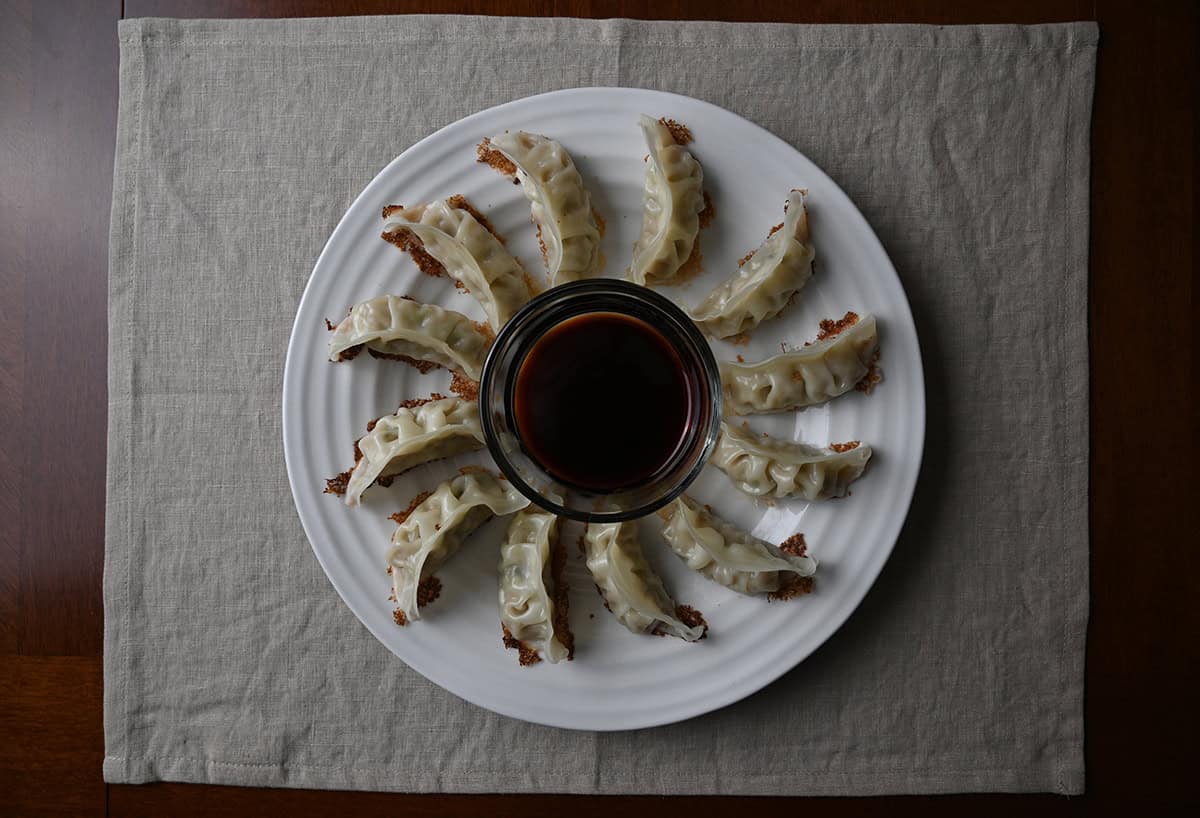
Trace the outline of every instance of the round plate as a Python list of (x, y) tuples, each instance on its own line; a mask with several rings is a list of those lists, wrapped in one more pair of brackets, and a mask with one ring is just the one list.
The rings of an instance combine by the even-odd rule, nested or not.
[[(911, 501), (922, 454), (925, 416), (923, 378), (916, 331), (900, 281), (869, 224), (835, 183), (796, 150), (758, 126), (715, 106), (690, 98), (648, 90), (591, 88), (560, 91), (518, 100), (467, 117), (416, 143), (382, 170), (348, 209), (320, 256), (301, 300), (287, 354), (282, 404), (285, 456), (295, 503), (315, 555), (346, 604), (378, 639), (416, 671), (459, 697), (504, 715), (558, 727), (598, 730), (631, 729), (674, 722), (722, 707), (757, 691), (800, 662), (835, 632), (865, 596), (891, 551)], [(445, 371), (422, 375), (405, 364), (360, 356), (349, 363), (328, 363), (325, 318), (338, 321), (352, 304), (380, 294), (404, 294), (483, 318), (482, 310), (448, 280), (424, 276), (404, 253), (380, 239), (382, 206), (417, 203), (461, 193), (485, 213), (534, 277), (545, 272), (521, 188), (474, 159), (481, 138), (515, 128), (546, 134), (560, 141), (572, 155), (606, 224), (607, 276), (621, 275), (640, 227), (645, 147), (637, 122), (639, 113), (675, 119), (691, 128), (717, 218), (700, 236), (704, 273), (681, 287), (659, 289), (686, 307), (696, 303), (780, 222), (788, 189), (806, 187), (818, 266), (797, 304), (758, 328), (744, 346), (714, 343), (717, 358), (756, 360), (815, 337), (820, 319), (870, 311), (879, 318), (884, 380), (870, 396), (853, 392), (819, 408), (748, 419), (755, 430), (818, 444), (859, 439), (875, 447), (873, 462), (847, 498), (815, 505), (796, 500), (760, 505), (733, 489), (722, 474), (709, 467), (688, 492), (755, 536), (777, 543), (801, 530), (820, 565), (813, 594), (786, 602), (744, 597), (694, 574), (664, 545), (657, 517), (639, 522), (645, 551), (676, 600), (701, 610), (710, 625), (709, 637), (697, 643), (628, 633), (603, 607), (575, 545), (582, 528), (567, 523), (562, 536), (569, 545), (570, 621), (576, 640), (575, 661), (522, 667), (500, 641), (497, 566), (506, 520), (495, 520), (478, 530), (439, 574), (445, 589), (417, 623), (395, 626), (384, 556), (395, 524), (386, 518), (469, 463), (488, 463), (485, 452), (427, 465), (367, 491), (358, 509), (322, 492), (326, 479), (353, 465), (352, 444), (371, 419), (394, 411), (400, 400), (449, 391)], [(611, 421), (632, 424), (646, 408), (631, 394), (627, 414)]]

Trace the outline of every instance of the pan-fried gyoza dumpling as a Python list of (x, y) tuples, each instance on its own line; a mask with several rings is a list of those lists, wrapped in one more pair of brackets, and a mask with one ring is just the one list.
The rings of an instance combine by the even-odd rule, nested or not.
[(786, 411), (825, 402), (853, 389), (870, 371), (878, 351), (878, 337), (875, 317), (869, 314), (861, 318), (851, 311), (838, 323), (840, 330), (795, 351), (787, 352), (759, 362), (744, 363), (722, 362), (720, 368), (726, 412), (735, 415)]
[(531, 506), (515, 514), (511, 522), (501, 552), (499, 571), (501, 621), (506, 634), (506, 642), (512, 638), (522, 649), (522, 664), (532, 664), (531, 652), (554, 663), (570, 657), (572, 638), (565, 630), (565, 610), (560, 610), (566, 600), (561, 576), (554, 577), (556, 560), (559, 574), (565, 555), (560, 553), (558, 518), (553, 513)]
[(478, 380), (492, 339), (465, 315), (430, 304), (423, 304), (401, 296), (385, 295), (357, 304), (336, 327), (330, 341), (330, 361), (344, 360), (347, 351), (363, 345), (377, 353), (407, 357), (462, 371), (473, 380)]
[(527, 507), (530, 502), (507, 482), (481, 469), (463, 473), (441, 484), (402, 519), (393, 535), (388, 557), (397, 609), (397, 621), (414, 621), (420, 618), (417, 591), (421, 581), (433, 575), (460, 546), (469, 535), (494, 516), (508, 515)]
[(477, 401), (451, 397), (421, 402), (417, 405), (403, 406), (393, 414), (381, 417), (369, 424), (367, 433), (357, 441), (356, 448), (360, 455), (346, 483), (345, 501), (348, 506), (358, 506), (363, 492), (380, 478), (393, 477), (419, 465), (454, 455), (477, 450), (484, 446)]
[(804, 554), (790, 553), (736, 528), (690, 498), (682, 496), (658, 513), (666, 520), (662, 535), (671, 548), (689, 567), (715, 582), (743, 594), (751, 595), (778, 591), (800, 577), (813, 577), (817, 566), (816, 560)]
[(728, 476), (736, 488), (753, 497), (776, 498), (797, 497), (812, 501), (819, 501), (846, 495), (852, 482), (860, 477), (872, 455), (872, 448), (856, 441), (827, 448), (819, 448), (796, 442), (781, 440), (757, 434), (745, 427), (739, 427), (723, 422), (717, 445), (709, 462)]
[[(633, 633), (658, 633), (676, 636), (687, 641), (696, 641), (705, 635), (707, 627), (696, 613), (675, 604), (666, 591), (660, 578), (645, 560), (637, 534), (636, 521), (617, 523), (589, 524), (584, 539), (587, 566), (609, 609), (621, 624)], [(693, 622), (684, 622), (685, 617)]]
[(530, 205), (532, 219), (538, 230), (551, 285), (597, 276), (601, 273), (600, 231), (593, 213), (590, 196), (570, 155), (560, 143), (547, 137), (520, 131), (507, 131), (486, 141), (480, 147), (482, 153), (492, 149), (500, 152), (515, 168), (515, 174)]
[(668, 283), (691, 255), (699, 229), (699, 214), (704, 210), (703, 189), (703, 174), (700, 164), (686, 147), (677, 143), (670, 129), (662, 121), (643, 115), (639, 121), (649, 149), (644, 185), (642, 230), (634, 248), (632, 264), (626, 278), (636, 283)]
[(692, 317), (706, 334), (719, 338), (728, 338), (753, 329), (761, 322), (775, 317), (790, 303), (811, 277), (814, 252), (810, 239), (803, 191), (793, 190), (787, 199), (783, 226), (771, 234), (766, 240), (739, 268), (733, 276), (715, 288), (692, 311)]
[(459, 281), (478, 300), (493, 328), (498, 330), (531, 296), (524, 270), (493, 233), (477, 220), (467, 208), (453, 206), (452, 199), (409, 207), (388, 206), (382, 235), (385, 239), (394, 240), (394, 234), (407, 232), (417, 239), (425, 251), (444, 267), (447, 273)]

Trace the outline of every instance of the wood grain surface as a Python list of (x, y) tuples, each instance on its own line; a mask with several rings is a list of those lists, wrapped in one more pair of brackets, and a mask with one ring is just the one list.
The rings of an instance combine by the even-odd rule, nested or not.
[[(327, 815), (343, 811), (365, 816), (655, 816), (827, 814), (860, 816), (1059, 815), (1099, 812), (1144, 815), (1183, 813), (1200, 805), (1193, 780), (1197, 635), (1200, 525), (1193, 510), (1197, 429), (1194, 234), (1198, 6), (1191, 2), (920, 0), (904, 4), (851, 0), (742, 2), (528, 2), (249, 0), (0, 0), (0, 549), (0, 816)], [(117, 19), (136, 16), (269, 17), (403, 12), (785, 21), (809, 23), (1027, 23), (1096, 19), (1101, 27), (1092, 152), (1091, 317), (1091, 616), (1088, 635), (1086, 711), (1087, 794), (1081, 797), (986, 795), (858, 799), (508, 796), (414, 796), (179, 785), (106, 786), (101, 779), (103, 517), (105, 494), (107, 248), (117, 101)]]

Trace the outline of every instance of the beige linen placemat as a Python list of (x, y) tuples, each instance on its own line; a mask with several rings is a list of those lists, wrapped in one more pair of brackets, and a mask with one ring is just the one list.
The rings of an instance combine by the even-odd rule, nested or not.
[[(167, 780), (274, 786), (468, 792), (859, 794), (982, 790), (1080, 792), (1084, 786), (1082, 696), (1088, 592), (1086, 291), (1090, 120), (1097, 30), (1090, 24), (1025, 27), (801, 26), (420, 16), (292, 21), (130, 21), (121, 24), (120, 107), (111, 239), (108, 482), (105, 578), (105, 779), (113, 783)], [(484, 107), (546, 90), (588, 85), (637, 86), (680, 92), (723, 106), (772, 130), (826, 170), (862, 209), (896, 264), (918, 323), (928, 386), (928, 445), (912, 513), (892, 558), (861, 608), (826, 646), (766, 690), (719, 712), (665, 728), (606, 734), (559, 731), (496, 716), (445, 693), (392, 657), (342, 604), (311, 553), (293, 507), (283, 463), (279, 410), (284, 356), (297, 301), (324, 242), (355, 195), (395, 155), (430, 132)]]

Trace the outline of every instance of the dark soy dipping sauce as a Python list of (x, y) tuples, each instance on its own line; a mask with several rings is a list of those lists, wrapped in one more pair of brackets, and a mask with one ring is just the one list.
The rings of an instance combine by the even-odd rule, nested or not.
[(646, 483), (670, 461), (687, 435), (693, 411), (688, 372), (672, 345), (651, 324), (623, 314), (602, 312), (575, 316), (553, 327), (536, 342), (519, 366), (514, 395), (514, 411), (520, 440), (529, 454), (560, 481), (591, 491), (608, 492)]

